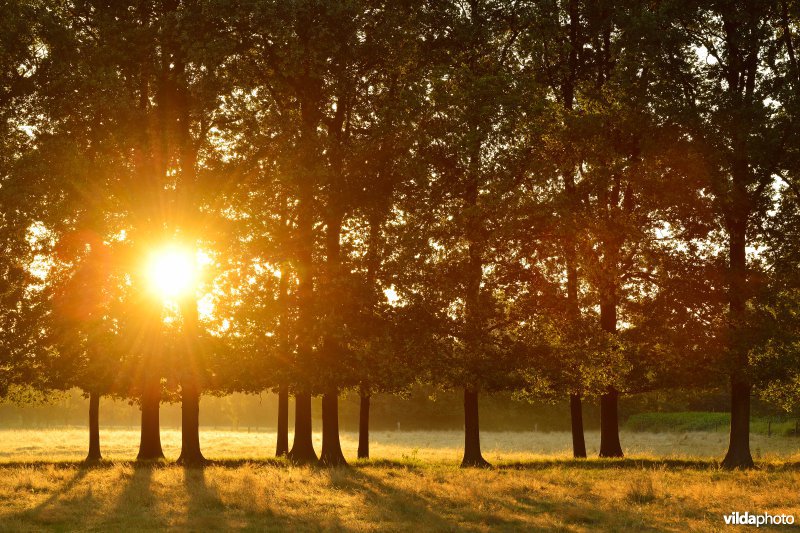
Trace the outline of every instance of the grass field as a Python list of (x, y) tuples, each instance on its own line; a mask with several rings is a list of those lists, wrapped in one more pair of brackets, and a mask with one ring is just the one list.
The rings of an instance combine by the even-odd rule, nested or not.
[[(567, 433), (485, 433), (482, 438), (486, 457), (496, 465), (492, 470), (459, 470), (460, 432), (382, 432), (373, 434), (372, 461), (355, 462), (356, 434), (343, 433), (344, 452), (354, 467), (334, 470), (292, 466), (269, 458), (274, 446), (274, 433), (202, 431), (203, 452), (215, 462), (203, 469), (185, 469), (170, 464), (143, 466), (132, 463), (138, 441), (136, 430), (108, 430), (101, 433), (106, 464), (86, 469), (79, 464), (85, 453), (86, 430), (0, 431), (0, 531), (77, 530), (112, 531), (146, 531), (169, 527), (192, 531), (239, 529), (258, 531), (307, 530), (422, 531), (437, 530), (686, 531), (716, 531), (724, 528), (723, 515), (733, 511), (800, 515), (800, 440), (794, 438), (753, 436), (753, 450), (759, 458), (759, 469), (748, 472), (723, 472), (715, 464), (725, 446), (725, 436), (717, 433), (656, 434), (623, 432), (622, 439), (629, 459), (571, 461)], [(180, 433), (167, 430), (162, 435), (168, 460), (177, 457)], [(587, 433), (587, 445), (596, 452), (598, 434)]]

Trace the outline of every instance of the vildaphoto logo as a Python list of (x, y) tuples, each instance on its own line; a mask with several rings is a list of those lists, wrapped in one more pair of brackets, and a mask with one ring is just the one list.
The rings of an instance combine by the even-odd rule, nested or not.
[(768, 513), (754, 514), (747, 512), (742, 513), (738, 512), (734, 512), (724, 516), (725, 525), (754, 525), (759, 528), (762, 525), (790, 525), (794, 524), (795, 520), (794, 516), (785, 514), (772, 515)]

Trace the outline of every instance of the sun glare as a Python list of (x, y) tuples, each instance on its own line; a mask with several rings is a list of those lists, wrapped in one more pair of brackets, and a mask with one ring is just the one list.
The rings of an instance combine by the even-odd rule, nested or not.
[(187, 250), (176, 247), (168, 247), (153, 252), (148, 263), (148, 275), (152, 290), (160, 296), (166, 299), (173, 299), (186, 295), (192, 291), (195, 285), (196, 277), (196, 263), (195, 256)]

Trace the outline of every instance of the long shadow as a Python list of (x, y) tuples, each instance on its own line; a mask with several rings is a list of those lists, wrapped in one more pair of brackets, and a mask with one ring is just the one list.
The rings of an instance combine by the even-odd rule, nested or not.
[[(331, 471), (331, 484), (338, 490), (363, 494), (369, 509), (364, 518), (370, 522), (384, 524), (390, 529), (403, 529), (411, 518), (418, 523), (424, 523), (427, 530), (450, 530), (454, 528), (454, 524), (436, 510), (438, 503), (419, 494), (388, 485), (377, 476), (368, 473), (369, 465), (359, 465), (346, 469), (336, 469)], [(416, 471), (404, 464), (401, 468), (408, 471)]]
[[(656, 531), (660, 529), (642, 522), (641, 514), (635, 510), (605, 509), (595, 504), (592, 498), (582, 501), (553, 498), (546, 493), (538, 493), (526, 490), (517, 495), (488, 493), (477, 495), (482, 501), (451, 499), (444, 497), (421, 495), (387, 485), (375, 476), (368, 473), (372, 464), (360, 465), (352, 480), (345, 479), (337, 484), (344, 490), (369, 490), (368, 500), (373, 500), (372, 510), (374, 518), (382, 523), (395, 523), (399, 526), (410, 517), (433, 530), (483, 530), (487, 529), (505, 531), (529, 530), (533, 527), (545, 529), (563, 529), (565, 523), (585, 527), (603, 528), (607, 524), (616, 524), (615, 530)], [(525, 518), (546, 516), (547, 523), (532, 526)], [(397, 464), (398, 469), (402, 469), (419, 475), (416, 468)], [(449, 516), (458, 518), (457, 524), (438, 511), (449, 508)]]
[(502, 470), (542, 470), (554, 468), (559, 468), (581, 470), (642, 469), (659, 467), (669, 469), (681, 469), (704, 470), (719, 468), (719, 463), (714, 461), (672, 459), (649, 459), (624, 458), (620, 459), (542, 459), (502, 463), (497, 464), (495, 468)]
[[(282, 459), (250, 460), (209, 460), (202, 466), (188, 467), (183, 469), (183, 483), (187, 498), (185, 522), (181, 527), (191, 531), (223, 531), (232, 530), (257, 531), (273, 531), (342, 530), (343, 526), (337, 517), (325, 516), (317, 512), (319, 510), (308, 507), (309, 515), (290, 515), (277, 512), (269, 506), (262, 510), (254, 510), (252, 504), (242, 504), (241, 498), (234, 498), (230, 506), (225, 504), (213, 482), (209, 483), (210, 472), (215, 472), (210, 466), (216, 466), (227, 469), (235, 469), (247, 465), (284, 468), (288, 470), (295, 466)], [(252, 501), (257, 502), (262, 495), (252, 493)]]
[[(521, 494), (508, 501), (498, 500), (492, 504), (510, 514), (522, 514), (530, 517), (547, 516), (548, 522), (532, 526), (537, 528), (567, 530), (569, 526), (592, 530), (613, 531), (664, 531), (663, 526), (647, 524), (639, 510), (629, 507), (623, 510), (618, 507), (605, 508), (593, 498), (579, 499), (565, 499), (555, 500), (546, 495), (532, 494)], [(490, 516), (483, 519), (482, 523), (496, 526), (494, 519)], [(531, 529), (532, 525), (523, 523), (513, 529)], [(466, 511), (464, 518), (470, 518), (470, 511)]]
[(104, 514), (107, 518), (96, 529), (103, 531), (117, 531), (131, 527), (130, 524), (135, 524), (138, 530), (151, 529), (167, 526), (158, 521), (159, 515), (153, 511), (158, 498), (153, 494), (152, 487), (153, 472), (158, 469), (164, 468), (165, 464), (158, 462), (132, 462), (133, 473), (127, 481), (127, 485), (119, 495), (113, 509), (105, 510)]
[[(494, 467), (499, 469), (524, 470), (543, 470), (556, 467), (560, 468), (582, 470), (644, 469), (661, 468), (669, 470), (718, 470), (722, 468), (720, 462), (715, 460), (667, 459), (624, 458), (620, 459), (546, 459), (527, 461), (500, 463)], [(800, 463), (794, 462), (793, 463), (773, 464), (768, 463), (756, 464), (756, 468), (771, 471), (800, 470)]]
[(88, 468), (76, 468), (73, 466), (66, 467), (65, 465), (64, 469), (71, 468), (75, 468), (75, 473), (64, 485), (59, 487), (44, 500), (33, 507), (22, 511), (10, 517), (11, 520), (18, 521), (24, 523), (31, 523), (43, 526), (50, 522), (45, 516), (59, 507), (60, 499), (73, 490), (86, 476), (90, 469)]
[(226, 468), (236, 468), (247, 465), (261, 466), (280, 467), (290, 468), (296, 466), (285, 458), (255, 458), (253, 459), (243, 458), (241, 459), (210, 459), (206, 461), (205, 466), (218, 466)]
[(184, 487), (187, 494), (186, 522), (188, 527), (191, 531), (197, 531), (226, 530), (230, 529), (225, 517), (226, 508), (219, 495), (217, 490), (206, 483), (206, 467), (198, 467), (194, 468), (184, 468)]
[(0, 462), (0, 470), (4, 469), (23, 468), (29, 468), (36, 469), (41, 468), (68, 469), (74, 469), (88, 471), (95, 469), (101, 469), (110, 468), (119, 464), (125, 464), (128, 462), (121, 462), (103, 461), (96, 463), (87, 463), (83, 461), (58, 461), (37, 460), (33, 461), (18, 461)]

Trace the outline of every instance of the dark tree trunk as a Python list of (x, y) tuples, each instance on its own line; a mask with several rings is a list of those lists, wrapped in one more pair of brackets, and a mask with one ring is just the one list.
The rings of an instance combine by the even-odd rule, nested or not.
[(601, 395), (600, 405), (601, 427), (600, 457), (623, 457), (623, 453), (619, 437), (618, 410), (618, 399), (619, 393), (615, 388), (609, 387), (606, 393)]
[[(313, 259), (314, 237), (314, 202), (316, 186), (317, 158), (316, 132), (319, 121), (318, 102), (313, 98), (300, 97), (301, 133), (299, 147), (300, 160), (297, 193), (296, 256), (297, 290), (297, 359), (299, 365), (311, 370), (313, 366), (314, 304), (314, 263)], [(304, 391), (295, 393), (295, 426), (293, 446), (286, 456), (292, 461), (298, 463), (317, 463), (317, 456), (313, 448), (311, 396), (310, 387)], [(309, 86), (309, 93), (315, 92)]]
[(727, 468), (752, 468), (754, 464), (750, 449), (749, 433), (750, 413), (750, 403), (751, 385), (747, 382), (731, 380), (731, 421), (729, 441), (729, 447), (721, 466)]
[[(729, 251), (730, 284), (729, 291), (729, 303), (731, 326), (730, 342), (734, 344), (733, 349), (735, 366), (731, 378), (731, 420), (728, 450), (721, 465), (726, 468), (752, 468), (754, 464), (750, 449), (749, 430), (751, 383), (741, 376), (746, 373), (748, 362), (747, 350), (736, 346), (736, 338), (738, 331), (745, 319), (747, 284), (746, 259), (746, 216), (731, 220), (728, 226), (730, 236)], [(744, 196), (747, 192), (739, 191), (739, 196)]]
[[(618, 400), (619, 393), (615, 387), (609, 386), (606, 393), (602, 394), (600, 404), (601, 430), (600, 457), (624, 457), (619, 436)], [(606, 296), (606, 301), (601, 304), (601, 326), (604, 331), (611, 333), (616, 333), (617, 321), (615, 296)]]
[[(567, 277), (567, 296), (570, 318), (575, 323), (580, 317), (580, 306), (578, 296), (578, 278), (576, 244), (577, 237), (576, 218), (578, 203), (575, 182), (575, 161), (570, 161), (564, 172), (564, 187), (569, 203), (569, 210), (567, 216), (568, 223), (565, 250)], [(568, 5), (569, 18), (568, 29), (570, 47), (567, 60), (568, 74), (564, 79), (561, 88), (564, 108), (569, 111), (573, 111), (575, 86), (579, 65), (579, 55), (582, 45), (579, 38), (580, 22), (578, 4), (577, 0), (569, 0)], [(570, 394), (570, 408), (573, 454), (574, 458), (586, 458), (586, 452), (582, 412), (581, 396), (577, 394)]]
[[(322, 399), (322, 448), (319, 461), (326, 466), (341, 466), (347, 464), (341, 449), (338, 416), (338, 393), (335, 375), (337, 371), (335, 362), (341, 359), (343, 352), (336, 338), (329, 331), (325, 334), (320, 363), (328, 368), (329, 378)], [(345, 324), (340, 308), (341, 302), (344, 296), (340, 282), (341, 270), (340, 246), (343, 212), (331, 210), (327, 218), (326, 245), (327, 258), (326, 263), (328, 294), (327, 303), (329, 314), (328, 329), (339, 329)], [(340, 206), (341, 191), (335, 188), (331, 195), (331, 201)], [(332, 157), (335, 162), (341, 163), (339, 148), (337, 144)], [(341, 170), (339, 164), (333, 165)]]
[(196, 300), (186, 302), (183, 308), (183, 315), (187, 349), (184, 358), (181, 379), (181, 453), (176, 463), (188, 466), (203, 465), (206, 461), (201, 452), (199, 436), (199, 407), (201, 392), (199, 370), (200, 361), (199, 352), (199, 336), (197, 308)]
[(370, 394), (366, 391), (362, 390), (360, 394), (359, 428), (358, 459), (369, 459), (369, 422)]
[(96, 392), (90, 392), (89, 399), (89, 450), (85, 462), (99, 462), (102, 458), (100, 448), (99, 423), (99, 412), (100, 394)]
[(295, 429), (293, 445), (288, 454), (288, 458), (294, 462), (299, 463), (308, 463), (317, 462), (317, 456), (313, 448), (312, 431), (311, 394), (303, 392), (295, 394)]
[(464, 392), (465, 437), (465, 445), (464, 454), (461, 467), (490, 467), (491, 465), (482, 457), (480, 443), (479, 421), (478, 400), (478, 392), (465, 387)]
[(206, 461), (201, 452), (199, 437), (199, 410), (200, 396), (199, 387), (190, 379), (181, 384), (181, 418), (182, 422), (181, 441), (181, 453), (176, 463), (187, 466), (195, 466), (204, 464)]
[(578, 394), (570, 394), (570, 406), (571, 424), (573, 451), (574, 458), (587, 458), (585, 443), (584, 433), (581, 396)]
[(288, 447), (288, 387), (281, 384), (278, 394), (278, 411), (277, 434), (276, 456), (279, 457), (287, 455), (289, 450)]
[(322, 399), (322, 422), (323, 426), (322, 437), (322, 449), (320, 457), (321, 464), (328, 466), (346, 466), (347, 463), (342, 452), (339, 434), (338, 409), (338, 393), (334, 390), (324, 393)]
[(149, 377), (144, 390), (141, 400), (141, 432), (139, 452), (137, 456), (137, 461), (159, 460), (164, 458), (163, 452), (160, 439), (160, 425), (159, 416), (161, 389), (160, 380), (156, 377)]

